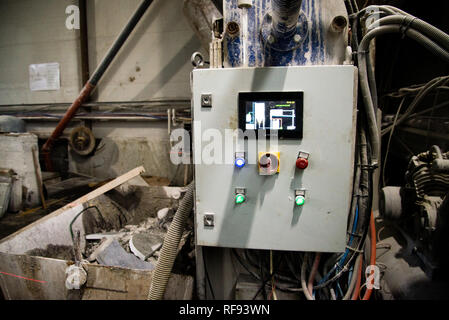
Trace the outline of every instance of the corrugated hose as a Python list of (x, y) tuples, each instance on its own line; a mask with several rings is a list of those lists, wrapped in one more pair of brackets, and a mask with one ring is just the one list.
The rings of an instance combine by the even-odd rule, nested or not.
[(160, 252), (156, 267), (153, 273), (150, 287), (148, 295), (148, 300), (161, 300), (163, 299), (166, 288), (171, 272), (177, 253), (178, 247), (184, 230), (186, 222), (193, 208), (193, 203), (194, 181), (188, 185), (186, 193), (180, 203), (177, 211), (174, 216), (173, 220), (164, 239), (163, 245)]

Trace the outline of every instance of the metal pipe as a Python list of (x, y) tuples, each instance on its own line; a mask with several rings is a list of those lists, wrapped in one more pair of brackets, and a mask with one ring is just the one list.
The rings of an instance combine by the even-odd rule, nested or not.
[(88, 49), (88, 42), (87, 25), (87, 21), (86, 0), (79, 0), (80, 18), (80, 42), (81, 72), (81, 76), (82, 84), (84, 84), (88, 81), (89, 77), (89, 72)]
[(153, 1), (154, 0), (144, 0), (137, 9), (132, 16), (111, 47), (81, 91), (79, 95), (66, 112), (63, 118), (58, 124), (50, 137), (43, 146), (42, 150), (45, 160), (45, 164), (48, 171), (52, 171), (51, 152), (53, 144), (60, 136), (81, 105), (89, 96), (121, 48), (139, 21)]
[(272, 33), (275, 38), (286, 38), (294, 35), (300, 12), (302, 0), (272, 0)]

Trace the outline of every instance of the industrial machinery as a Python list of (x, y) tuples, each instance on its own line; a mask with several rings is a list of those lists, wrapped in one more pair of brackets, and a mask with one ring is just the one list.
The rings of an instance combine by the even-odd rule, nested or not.
[[(394, 249), (399, 246), (397, 238), (402, 240), (404, 249), (393, 259), (387, 256), (380, 259), (386, 268), (392, 268), (391, 274), (386, 280), (392, 293), (406, 298), (417, 294), (410, 289), (417, 284), (431, 286), (432, 281), (447, 280), (444, 270), (449, 266), (447, 255), (449, 248), (446, 240), (449, 224), (448, 218), (449, 212), (449, 169), (448, 165), (449, 152), (443, 153), (438, 146), (434, 145), (430, 150), (411, 157), (405, 176), (406, 183), (403, 187), (389, 186), (383, 188), (380, 195), (380, 213), (386, 221), (386, 228), (393, 229), (395, 237), (387, 238), (388, 245)], [(405, 271), (392, 265), (403, 259), (413, 260), (418, 267), (408, 274), (409, 279), (401, 279), (411, 288), (399, 289), (398, 283), (393, 280), (394, 276), (405, 278), (407, 275), (397, 276), (398, 272), (403, 273)], [(430, 292), (435, 295), (440, 293)]]
[[(376, 176), (381, 158), (380, 153), (381, 130), (378, 121), (378, 101), (370, 43), (379, 35), (394, 33), (414, 39), (443, 60), (449, 61), (449, 38), (447, 34), (419, 19), (391, 6), (369, 6), (359, 10), (357, 1), (277, 0), (258, 0), (251, 1), (223, 0), (223, 10), (211, 10), (211, 1), (185, 1), (185, 11), (204, 46), (209, 48), (209, 60), (197, 52), (191, 57), (195, 69), (191, 75), (192, 97), (192, 140), (195, 186), (194, 201), (197, 254), (197, 289), (199, 298), (239, 299), (369, 299), (374, 289), (379, 289), (379, 277), (385, 275), (376, 262), (376, 224), (373, 212), (378, 209), (374, 199), (378, 188)], [(438, 256), (447, 255), (447, 247), (440, 247), (439, 221), (446, 221), (448, 181), (445, 173), (429, 173), (430, 164), (447, 169), (447, 155), (435, 147), (431, 151), (412, 158), (407, 175), (406, 195), (413, 193), (413, 208), (403, 208), (399, 189), (383, 189), (382, 210), (384, 216), (403, 217), (407, 211), (415, 218), (410, 223), (416, 227), (417, 250), (429, 266), (437, 263), (432, 253), (438, 250)]]

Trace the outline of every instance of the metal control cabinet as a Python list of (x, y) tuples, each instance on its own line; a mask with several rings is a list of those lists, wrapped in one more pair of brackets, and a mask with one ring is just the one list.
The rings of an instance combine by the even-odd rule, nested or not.
[[(240, 248), (330, 252), (341, 252), (345, 250), (347, 222), (352, 191), (356, 115), (357, 69), (353, 66), (301, 66), (291, 67), (212, 69), (196, 69), (192, 74), (193, 108), (193, 150), (195, 169), (196, 240), (198, 245)], [(277, 152), (280, 161), (279, 172), (273, 175), (260, 175), (257, 163), (248, 163), (240, 169), (234, 165), (235, 152), (242, 151), (242, 139), (230, 146), (229, 141), (225, 141), (226, 131), (238, 129), (238, 97), (240, 92), (303, 92), (303, 138), (279, 140), (277, 150), (270, 150), (271, 146), (258, 148), (258, 152)], [(217, 132), (221, 133), (222, 157), (223, 163), (204, 163), (201, 155), (210, 153), (210, 147), (220, 138)], [(309, 162), (306, 169), (300, 170), (294, 165), (301, 150), (309, 153)], [(301, 207), (295, 204), (296, 190), (305, 190), (305, 202)], [(235, 197), (237, 189), (244, 189), (245, 202), (236, 204)]]

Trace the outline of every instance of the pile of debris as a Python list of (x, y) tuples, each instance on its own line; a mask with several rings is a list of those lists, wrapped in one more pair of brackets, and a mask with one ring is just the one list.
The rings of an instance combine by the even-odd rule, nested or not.
[[(156, 214), (148, 212), (138, 207), (126, 209), (112, 194), (100, 196), (94, 200), (90, 201), (82, 217), (82, 222), (85, 233), (85, 240), (80, 248), (82, 259), (92, 264), (96, 264), (146, 270), (153, 270), (156, 265), (165, 235), (169, 227), (177, 208), (177, 204), (158, 210)], [(182, 237), (178, 249), (178, 254), (173, 269), (173, 273), (194, 275), (194, 258), (193, 219), (189, 220)], [(45, 249), (34, 249), (27, 252), (28, 255), (76, 261), (75, 246), (60, 246), (50, 245)], [(76, 232), (75, 228), (72, 232)]]

